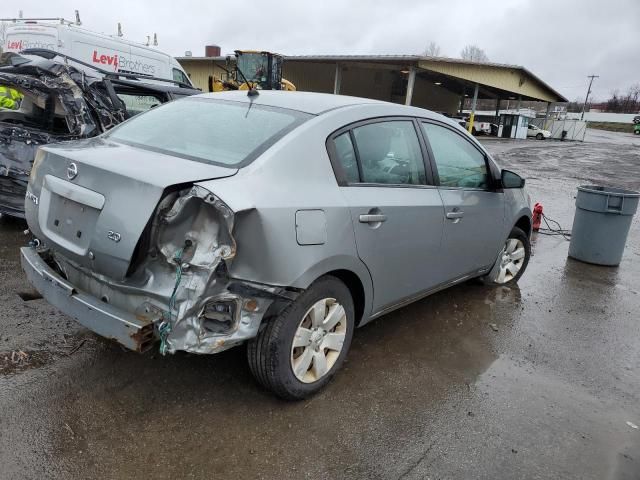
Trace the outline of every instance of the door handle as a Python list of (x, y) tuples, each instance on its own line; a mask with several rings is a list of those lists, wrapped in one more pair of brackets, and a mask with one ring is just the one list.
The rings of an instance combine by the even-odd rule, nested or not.
[(382, 214), (361, 214), (359, 217), (359, 222), (362, 223), (378, 223), (386, 221), (387, 217), (386, 215)]
[(446, 218), (452, 220), (460, 219), (463, 218), (464, 214), (464, 212), (462, 211), (454, 211), (450, 212), (447, 212), (446, 214)]

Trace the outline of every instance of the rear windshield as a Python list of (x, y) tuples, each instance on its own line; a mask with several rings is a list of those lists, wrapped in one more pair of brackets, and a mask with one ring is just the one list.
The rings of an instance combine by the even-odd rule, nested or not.
[(133, 118), (123, 123), (108, 134), (108, 138), (143, 148), (223, 166), (239, 166), (246, 165), (288, 132), (312, 116), (312, 115), (292, 110), (254, 105), (248, 103), (227, 101), (204, 98), (185, 98), (152, 109), (146, 113)]

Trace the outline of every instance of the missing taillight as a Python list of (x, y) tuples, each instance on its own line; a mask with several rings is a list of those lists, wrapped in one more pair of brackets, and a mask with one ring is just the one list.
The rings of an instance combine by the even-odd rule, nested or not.
[(213, 301), (206, 303), (200, 315), (202, 323), (202, 327), (211, 333), (226, 333), (230, 331), (234, 328), (237, 308), (237, 303), (234, 301)]

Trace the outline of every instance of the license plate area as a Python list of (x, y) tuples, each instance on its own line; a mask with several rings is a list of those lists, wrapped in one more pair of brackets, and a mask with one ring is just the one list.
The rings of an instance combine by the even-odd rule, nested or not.
[(86, 252), (90, 244), (91, 236), (95, 230), (95, 226), (99, 215), (99, 210), (95, 209), (59, 195), (55, 193), (51, 193), (49, 212), (46, 229), (52, 232)]
[(88, 251), (104, 201), (104, 197), (98, 193), (54, 177), (46, 176), (41, 193), (38, 216), (41, 229), (48, 239), (65, 249), (77, 255), (85, 256)]

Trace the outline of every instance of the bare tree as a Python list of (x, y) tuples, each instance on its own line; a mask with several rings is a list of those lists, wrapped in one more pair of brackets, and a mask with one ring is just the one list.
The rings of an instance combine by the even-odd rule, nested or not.
[(433, 57), (437, 57), (441, 56), (441, 48), (436, 42), (432, 41), (427, 45), (423, 53), (424, 56)]
[(607, 112), (620, 113), (638, 113), (640, 110), (640, 84), (634, 84), (629, 87), (625, 95), (616, 89), (611, 92), (610, 97), (604, 104), (605, 109)]
[(463, 60), (467, 60), (473, 62), (488, 62), (489, 59), (484, 50), (475, 45), (466, 45), (462, 50), (460, 55)]

